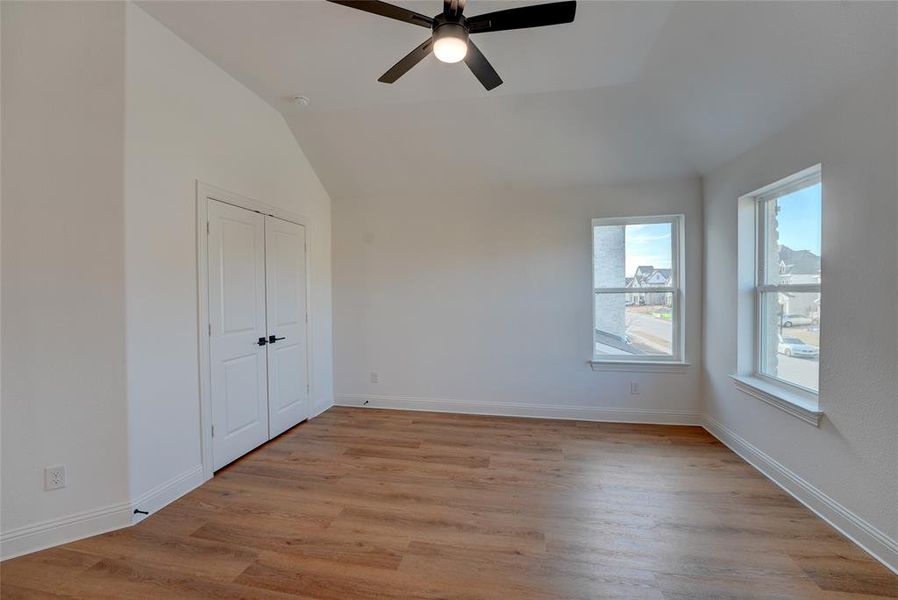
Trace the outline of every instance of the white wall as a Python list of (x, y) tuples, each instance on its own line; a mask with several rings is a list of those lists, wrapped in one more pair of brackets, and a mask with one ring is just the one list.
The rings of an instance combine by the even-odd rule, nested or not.
[[(705, 296), (705, 403), (709, 417), (764, 454), (755, 456), (768, 472), (779, 470), (768, 458), (786, 469), (778, 477), (839, 525), (898, 569), (898, 341), (898, 268), (898, 109), (896, 105), (896, 70), (894, 66), (707, 176), (704, 182), (706, 291)], [(820, 404), (826, 415), (818, 429), (735, 389), (728, 376), (736, 370), (736, 198), (816, 163), (822, 163), (823, 211), (821, 353)], [(854, 526), (851, 514), (867, 524)]]
[[(315, 414), (333, 403), (333, 377), (330, 260), (330, 200), (280, 114), (134, 5), (121, 3), (3, 3), (2, 8), (2, 195), (2, 533), (4, 557), (129, 524), (133, 505), (152, 511), (201, 481), (197, 334), (196, 179), (305, 215), (310, 221), (311, 263), (312, 409)], [(65, 463), (69, 479), (66, 489), (43, 491), (43, 467)]]
[(195, 179), (310, 217), (312, 372), (313, 414), (329, 406), (333, 398), (330, 278), (330, 200), (280, 114), (138, 7), (129, 4), (127, 14), (125, 211), (128, 385), (131, 459), (131, 495), (136, 498), (193, 471), (200, 465), (197, 351), (196, 226)]
[[(5, 553), (15, 550), (24, 534), (41, 543), (41, 525), (61, 525), (70, 536), (81, 526), (93, 527), (101, 517), (81, 513), (112, 512), (121, 524), (129, 512), (120, 505), (128, 500), (125, 367), (124, 242), (123, 228), (124, 6), (114, 3), (36, 3), (2, 2), (2, 210), (2, 526)], [(68, 468), (68, 487), (50, 492), (43, 489), (43, 467), (63, 464)]]
[[(337, 403), (378, 405), (507, 414), (685, 421), (695, 421), (700, 402), (701, 204), (699, 180), (686, 178), (628, 186), (556, 190), (489, 189), (440, 195), (439, 181), (419, 194), (334, 200), (334, 293), (336, 372)], [(592, 358), (591, 217), (686, 213), (687, 358), (694, 365), (687, 373), (647, 373), (593, 372), (586, 362)], [(640, 396), (629, 395), (630, 381), (641, 383)], [(370, 382), (370, 372), (378, 372), (379, 383)]]

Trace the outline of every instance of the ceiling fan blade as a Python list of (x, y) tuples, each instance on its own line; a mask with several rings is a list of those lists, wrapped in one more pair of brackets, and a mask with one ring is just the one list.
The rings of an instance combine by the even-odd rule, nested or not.
[(476, 45), (470, 40), (468, 40), (468, 50), (464, 60), (467, 65), (484, 87), (489, 91), (504, 83), (498, 74)]
[(418, 63), (431, 52), (433, 42), (432, 38), (428, 38), (427, 40), (413, 50), (399, 61), (379, 78), (378, 81), (384, 83), (393, 83)]
[(377, 0), (327, 0), (333, 3), (364, 11), (385, 17), (428, 28), (432, 28), (433, 20), (431, 17), (384, 2)]
[(515, 8), (477, 15), (467, 19), (467, 25), (471, 34), (478, 33), (518, 29), (570, 23), (574, 20), (576, 11), (576, 0), (568, 0), (566, 1)]

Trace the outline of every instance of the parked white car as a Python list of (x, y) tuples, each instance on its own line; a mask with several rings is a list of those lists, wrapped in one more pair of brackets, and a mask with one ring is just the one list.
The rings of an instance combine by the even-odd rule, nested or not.
[(778, 352), (787, 356), (793, 357), (810, 358), (815, 358), (819, 357), (819, 348), (815, 346), (809, 345), (797, 338), (791, 337), (780, 337), (778, 343)]
[(809, 317), (804, 315), (798, 314), (787, 314), (782, 316), (782, 325), (785, 327), (791, 327), (801, 325), (811, 325), (814, 321)]

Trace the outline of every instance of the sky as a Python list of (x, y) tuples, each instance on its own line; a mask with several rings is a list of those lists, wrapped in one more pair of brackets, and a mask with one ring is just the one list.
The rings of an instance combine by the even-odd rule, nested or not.
[(627, 225), (625, 230), (626, 246), (626, 276), (631, 277), (635, 274), (636, 268), (641, 265), (650, 265), (656, 268), (671, 268), (671, 223), (654, 223), (652, 224)]
[(813, 185), (780, 197), (777, 201), (779, 212), (777, 219), (778, 242), (794, 250), (809, 250), (819, 256), (821, 249), (821, 183)]

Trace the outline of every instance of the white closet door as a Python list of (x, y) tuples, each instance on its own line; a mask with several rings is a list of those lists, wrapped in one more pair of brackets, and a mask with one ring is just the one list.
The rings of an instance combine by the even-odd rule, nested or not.
[(306, 240), (305, 227), (266, 215), (265, 219), (266, 237), (267, 309), (269, 341), (268, 350), (268, 389), (269, 431), (272, 438), (309, 417), (307, 347), (306, 263)]
[(209, 226), (208, 245), (208, 268), (210, 321), (211, 396), (213, 429), (213, 469), (219, 469), (269, 439), (266, 365), (267, 345), (260, 345), (260, 339), (266, 342), (265, 271), (265, 223), (263, 215), (216, 201), (209, 200), (208, 209)]

